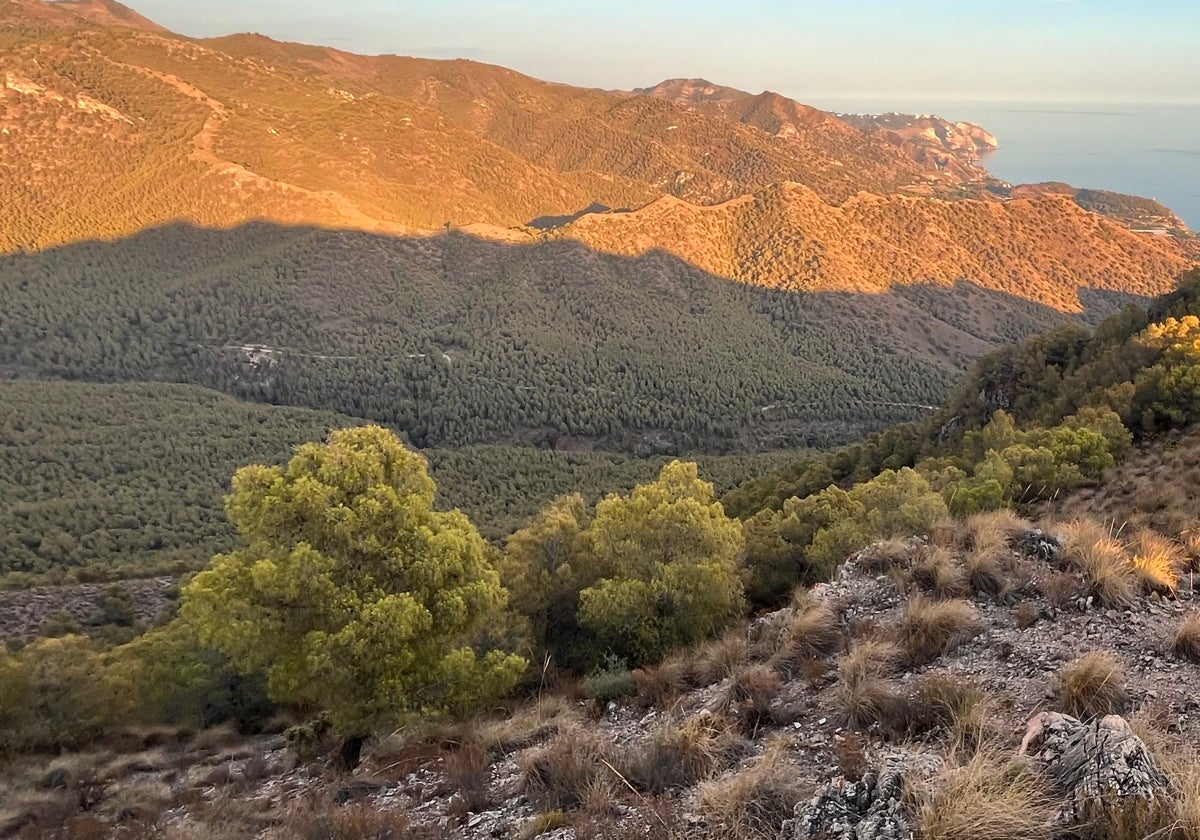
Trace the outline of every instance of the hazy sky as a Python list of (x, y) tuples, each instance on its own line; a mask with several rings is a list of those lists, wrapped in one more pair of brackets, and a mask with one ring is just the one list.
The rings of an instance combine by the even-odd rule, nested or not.
[(174, 30), (197, 37), (252, 30), (280, 39), (324, 44), (357, 52), (468, 58), (506, 66), (545, 79), (606, 88), (645, 86), (669, 77), (694, 76), (755, 91), (770, 89), (827, 107), (855, 98), (904, 101), (982, 99), (1085, 101), (1200, 101), (1200, 0), (790, 0), (553, 0), (205, 0), (126, 0), (139, 11)]

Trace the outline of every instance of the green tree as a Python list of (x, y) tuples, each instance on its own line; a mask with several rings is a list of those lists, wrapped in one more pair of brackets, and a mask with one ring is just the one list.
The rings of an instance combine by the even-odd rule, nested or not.
[(227, 513), (248, 545), (219, 557), (186, 587), (180, 616), (195, 627), (202, 643), (222, 652), (244, 671), (265, 670), (272, 699), (324, 710), (345, 738), (342, 761), (356, 764), (363, 738), (379, 725), (401, 725), (413, 716), (461, 712), (509, 690), (527, 665), (522, 658), (493, 650), (480, 657), (472, 646), (473, 634), (485, 617), (502, 608), (507, 597), (496, 570), (487, 562), (484, 541), (462, 513), (433, 510), (435, 488), (422, 457), (406, 449), (393, 433), (375, 426), (333, 431), (326, 444), (302, 445), (286, 467), (247, 466), (236, 473)]
[(555, 661), (572, 670), (584, 669), (593, 653), (591, 636), (579, 626), (577, 618), (580, 592), (597, 581), (587, 530), (590, 520), (587, 505), (579, 494), (557, 498), (507, 540), (502, 571), (503, 580), (511, 595), (510, 608), (528, 619), (532, 635), (543, 652), (551, 654)]
[(652, 661), (673, 647), (693, 643), (710, 636), (740, 617), (745, 609), (740, 571), (745, 546), (741, 524), (727, 517), (710, 484), (699, 478), (696, 464), (675, 461), (665, 466), (656, 481), (638, 486), (627, 496), (609, 496), (598, 504), (589, 532), (599, 580), (580, 593), (579, 623), (593, 632), (607, 649), (633, 664)]

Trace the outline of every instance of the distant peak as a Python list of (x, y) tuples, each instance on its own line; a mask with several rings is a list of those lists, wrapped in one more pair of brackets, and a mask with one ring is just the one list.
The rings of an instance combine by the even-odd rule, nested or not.
[(39, 10), (54, 13), (66, 13), (94, 24), (132, 28), (148, 31), (167, 32), (165, 28), (115, 0), (17, 0), (17, 5), (32, 11)]

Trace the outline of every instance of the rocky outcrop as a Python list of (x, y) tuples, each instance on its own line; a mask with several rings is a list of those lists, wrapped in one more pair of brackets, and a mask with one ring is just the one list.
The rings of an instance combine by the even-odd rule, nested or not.
[(822, 789), (811, 800), (797, 804), (794, 819), (785, 822), (781, 834), (783, 840), (893, 840), (912, 837), (915, 831), (911, 815), (904, 805), (904, 787), (915, 778), (929, 779), (941, 769), (942, 763), (938, 757), (930, 755), (908, 755), (886, 757), (879, 772), (869, 772), (857, 781), (838, 778)]
[(1069, 825), (1082, 825), (1108, 820), (1119, 813), (1126, 820), (1132, 814), (1152, 812), (1167, 803), (1170, 789), (1168, 779), (1146, 747), (1122, 717), (1112, 715), (1086, 723), (1061, 713), (1048, 712), (1039, 714), (1030, 721), (1021, 748), (1021, 753), (1034, 758), (1054, 781), (1064, 798), (1062, 821)]

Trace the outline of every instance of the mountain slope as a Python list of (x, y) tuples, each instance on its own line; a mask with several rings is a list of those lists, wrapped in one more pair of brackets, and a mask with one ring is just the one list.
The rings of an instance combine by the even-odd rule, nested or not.
[(873, 292), (920, 283), (950, 285), (963, 277), (987, 289), (1013, 294), (1069, 312), (1079, 312), (1078, 292), (1087, 288), (1152, 296), (1168, 290), (1190, 263), (1173, 239), (1141, 235), (1082, 209), (1065, 197), (1041, 196), (1002, 203), (984, 200), (939, 201), (901, 196), (860, 195), (833, 207), (802, 185), (783, 184), (718, 206), (700, 208), (667, 197), (635, 212), (584, 216), (562, 232), (602, 251), (632, 255), (656, 248), (671, 252), (714, 274), (764, 286), (795, 291), (844, 291)]

